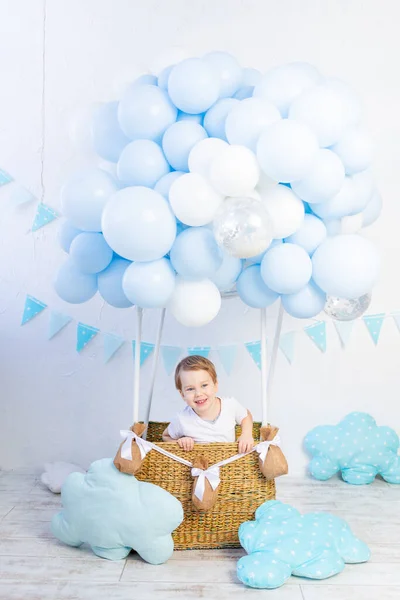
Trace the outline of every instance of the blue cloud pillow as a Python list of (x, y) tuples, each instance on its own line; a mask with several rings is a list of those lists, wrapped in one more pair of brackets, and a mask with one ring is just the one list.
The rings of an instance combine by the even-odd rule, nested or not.
[(313, 457), (309, 464), (309, 471), (314, 478), (321, 480), (327, 480), (340, 471), (344, 480), (348, 483), (357, 485), (372, 483), (378, 473), (388, 482), (400, 484), (400, 456), (398, 456), (399, 442), (399, 437), (393, 429), (383, 426), (378, 426), (372, 416), (366, 413), (354, 412), (345, 417), (338, 425), (325, 425), (316, 427), (308, 433), (305, 439), (305, 448)]
[(247, 554), (238, 561), (237, 572), (238, 578), (248, 587), (273, 589), (282, 586), (291, 575), (317, 579), (324, 579), (341, 572), (347, 563), (367, 562), (371, 554), (367, 546), (353, 535), (346, 522), (328, 513), (312, 513), (301, 515), (293, 506), (272, 500), (261, 505), (256, 512), (256, 520), (243, 523), (239, 529), (239, 540)]
[(73, 546), (79, 546), (83, 543), (88, 543), (96, 555), (113, 560), (119, 560), (126, 557), (133, 548), (145, 561), (154, 564), (160, 564), (168, 560), (172, 554), (174, 546), (171, 534), (183, 520), (183, 511), (181, 503), (172, 495), (158, 486), (145, 482), (139, 481), (133, 476), (120, 473), (115, 467), (112, 459), (107, 458), (93, 462), (87, 473), (72, 473), (66, 480), (61, 491), (63, 510), (52, 519), (52, 533), (64, 543)]

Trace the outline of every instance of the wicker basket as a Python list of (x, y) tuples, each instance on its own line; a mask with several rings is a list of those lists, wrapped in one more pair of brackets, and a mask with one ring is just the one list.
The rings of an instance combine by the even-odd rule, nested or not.
[[(217, 502), (213, 509), (205, 513), (198, 512), (193, 506), (191, 500), (193, 481), (190, 468), (157, 452), (153, 451), (148, 453), (139, 472), (135, 476), (140, 480), (150, 482), (163, 488), (175, 496), (182, 504), (184, 512), (184, 522), (172, 533), (176, 550), (215, 548), (229, 548), (240, 547), (238, 536), (238, 528), (242, 522), (253, 519), (255, 510), (264, 502), (275, 498), (275, 481), (266, 481), (258, 467), (258, 454), (254, 452), (221, 468), (220, 473), (221, 480)], [(205, 455), (211, 465), (237, 454), (237, 443), (221, 443), (197, 444), (192, 452), (182, 451), (177, 444), (161, 442), (162, 433), (169, 423), (150, 422), (146, 438), (172, 453), (192, 461), (196, 456)], [(259, 440), (260, 423), (255, 423), (253, 430), (254, 439)], [(238, 435), (241, 427), (237, 427)]]

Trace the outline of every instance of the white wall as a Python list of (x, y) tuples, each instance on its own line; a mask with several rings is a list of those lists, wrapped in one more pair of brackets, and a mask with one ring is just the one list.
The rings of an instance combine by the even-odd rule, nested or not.
[[(0, 98), (0, 165), (51, 207), (60, 208), (59, 191), (63, 181), (75, 168), (91, 164), (95, 159), (70, 142), (70, 118), (90, 103), (115, 98), (120, 81), (141, 72), (167, 50), (178, 45), (194, 56), (219, 48), (234, 53), (244, 65), (263, 69), (297, 59), (312, 62), (325, 74), (345, 79), (365, 101), (365, 120), (376, 144), (375, 174), (386, 205), (382, 217), (366, 234), (380, 246), (383, 259), (382, 274), (369, 313), (400, 309), (397, 269), (400, 243), (397, 233), (400, 214), (398, 198), (400, 77), (397, 57), (400, 49), (396, 0), (302, 0), (196, 0), (46, 0), (0, 0), (0, 51), (2, 70)], [(79, 356), (75, 350), (76, 327), (73, 323), (51, 341), (46, 340), (48, 315), (44, 312), (24, 327), (19, 327), (26, 293), (45, 301), (51, 309), (68, 313), (76, 320), (134, 339), (134, 310), (120, 311), (107, 306), (97, 297), (85, 305), (71, 306), (59, 300), (52, 288), (52, 278), (64, 255), (57, 245), (57, 222), (33, 234), (28, 232), (35, 213), (35, 203), (16, 209), (10, 200), (11, 185), (0, 189), (0, 344), (1, 360), (0, 467), (39, 466), (45, 461), (61, 459), (88, 465), (94, 459), (114, 454), (120, 428), (130, 425), (132, 412), (133, 364), (128, 343), (109, 364), (103, 365), (100, 335)], [(379, 345), (375, 349), (363, 324), (357, 325), (348, 348), (343, 352), (331, 323), (328, 327), (328, 352), (324, 355), (301, 333), (297, 335), (295, 364), (291, 366), (279, 355), (269, 418), (281, 428), (292, 473), (302, 472), (307, 461), (301, 447), (304, 434), (315, 425), (339, 420), (352, 409), (370, 411), (380, 423), (400, 429), (399, 379), (400, 335), (388, 319), (384, 324)], [(247, 310), (239, 300), (227, 300), (215, 322), (201, 329), (184, 329), (168, 316), (163, 343), (181, 346), (241, 342), (259, 339), (257, 311)], [(243, 347), (239, 354), (234, 374), (227, 378), (214, 352), (223, 393), (234, 394), (260, 418), (260, 373)], [(160, 366), (153, 417), (166, 420), (181, 405), (171, 380)], [(149, 310), (145, 315), (144, 340), (154, 342), (158, 316)], [(151, 368), (150, 360), (142, 370), (142, 398), (146, 399)], [(283, 330), (302, 329), (307, 323), (286, 319)], [(269, 335), (273, 330), (275, 314), (272, 310), (268, 322)]]

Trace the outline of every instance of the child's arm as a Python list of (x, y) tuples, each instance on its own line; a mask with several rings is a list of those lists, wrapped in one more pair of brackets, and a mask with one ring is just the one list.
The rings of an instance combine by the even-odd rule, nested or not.
[(175, 439), (170, 436), (168, 432), (168, 426), (164, 431), (162, 435), (162, 437), (163, 441), (168, 442), (177, 442), (180, 447), (185, 450), (188, 451), (192, 450), (194, 446), (194, 440), (191, 438), (186, 436)]
[(242, 431), (241, 435), (238, 439), (238, 449), (239, 453), (243, 453), (248, 452), (253, 449), (254, 444), (253, 433), (253, 419), (251, 414), (247, 409), (247, 416), (242, 420), (241, 425)]

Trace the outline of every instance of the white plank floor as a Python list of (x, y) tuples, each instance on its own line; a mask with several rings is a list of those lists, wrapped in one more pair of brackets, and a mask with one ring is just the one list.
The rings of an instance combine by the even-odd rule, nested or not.
[(347, 565), (342, 573), (328, 580), (316, 581), (292, 577), (283, 587), (273, 591), (247, 589), (236, 578), (236, 560), (244, 553), (240, 550), (198, 551), (175, 552), (168, 564), (157, 566), (146, 564), (133, 553), (124, 561), (112, 562), (98, 558), (87, 548), (74, 549), (63, 545), (53, 538), (50, 532), (50, 520), (60, 507), (60, 496), (54, 495), (42, 486), (37, 475), (28, 472), (16, 471), (12, 472), (0, 472), (0, 600), (127, 600), (132, 598), (170, 600), (203, 598), (220, 600), (248, 598), (290, 600), (400, 600), (400, 487), (377, 480), (370, 486), (357, 487), (348, 485), (338, 479), (324, 482), (286, 477), (277, 481), (278, 499), (292, 504), (302, 512), (325, 510), (346, 519), (355, 533), (370, 546), (372, 553), (370, 562), (363, 565)]

